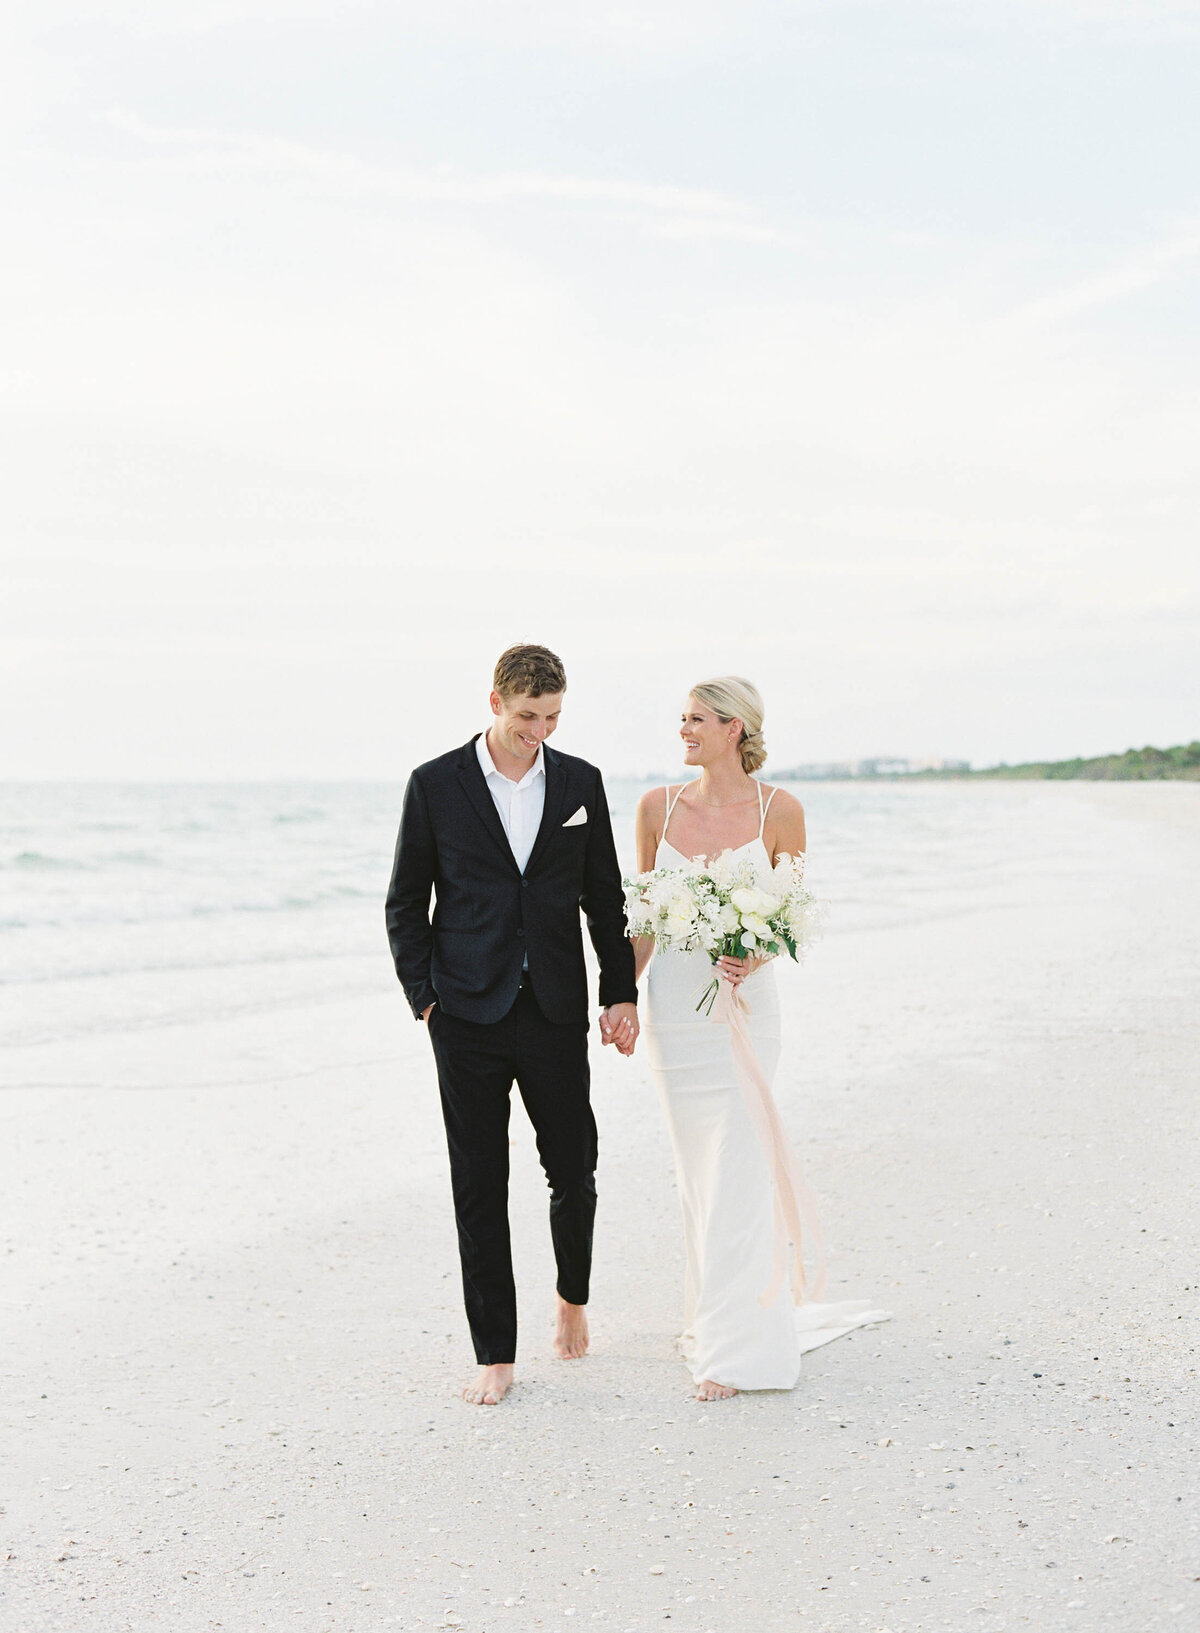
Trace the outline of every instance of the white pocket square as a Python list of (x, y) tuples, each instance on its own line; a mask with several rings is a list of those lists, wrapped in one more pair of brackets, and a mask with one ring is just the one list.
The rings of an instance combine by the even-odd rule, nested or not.
[(563, 827), (570, 827), (585, 824), (588, 820), (586, 808), (582, 806), (577, 809), (575, 813), (562, 824)]

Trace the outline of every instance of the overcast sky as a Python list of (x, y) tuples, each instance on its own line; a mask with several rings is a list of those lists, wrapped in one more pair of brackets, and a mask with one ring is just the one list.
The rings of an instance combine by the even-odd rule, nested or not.
[(559, 743), (616, 773), (669, 767), (687, 685), (716, 672), (746, 672), (767, 696), (770, 764), (880, 753), (1019, 760), (1200, 736), (1200, 95), (1200, 0), (640, 0), (637, 5), (503, 0), (42, 0), (0, 39), (2, 541), (0, 776), (391, 778), (480, 727), (495, 654), (515, 639), (543, 640), (564, 655), (571, 683)]

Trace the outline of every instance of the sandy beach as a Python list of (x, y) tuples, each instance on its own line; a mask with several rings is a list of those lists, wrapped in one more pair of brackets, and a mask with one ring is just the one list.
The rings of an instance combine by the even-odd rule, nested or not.
[[(777, 1096), (822, 1208), (833, 1297), (871, 1297), (895, 1317), (810, 1355), (797, 1389), (698, 1406), (675, 1350), (683, 1264), (670, 1157), (646, 1063), (594, 1048), (594, 1099), (602, 1137), (591, 1356), (561, 1363), (550, 1354), (551, 1265), (543, 1185), (524, 1116), (515, 1113), (512, 1209), (523, 1328), (518, 1384), (500, 1409), (465, 1407), (456, 1389), (471, 1373), (432, 1060), (390, 974), (379, 902), (365, 904), (379, 953), (347, 955), (336, 977), (255, 1009), (235, 986), (198, 1020), (165, 1007), (155, 1025), (124, 1026), (117, 981), (104, 1027), (7, 1044), (1, 1055), (4, 1448), (0, 1625), (9, 1633), (433, 1629), (496, 1633), (590, 1625), (620, 1633), (667, 1625), (692, 1633), (1129, 1630), (1200, 1626), (1200, 1461), (1196, 1455), (1200, 785), (925, 784), (880, 789), (875, 884), (840, 910), (804, 969), (782, 972), (786, 1038)], [(948, 888), (948, 847), (965, 814), (980, 837)], [(906, 826), (899, 903), (889, 910), (897, 822)]]

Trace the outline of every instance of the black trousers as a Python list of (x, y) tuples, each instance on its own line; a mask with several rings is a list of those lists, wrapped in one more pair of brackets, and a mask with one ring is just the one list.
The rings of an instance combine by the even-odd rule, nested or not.
[(497, 1023), (481, 1024), (446, 1015), (437, 1006), (428, 1017), (447, 1135), (466, 1309), (477, 1360), (483, 1365), (510, 1363), (516, 1358), (517, 1317), (508, 1214), (510, 1093), (515, 1080), (536, 1135), (538, 1153), (551, 1190), (550, 1225), (557, 1267), (557, 1292), (570, 1304), (585, 1304), (588, 1300), (596, 1190), (597, 1130), (589, 1099), (588, 1023), (557, 1025), (545, 1019), (529, 989), (523, 985), (510, 1012)]

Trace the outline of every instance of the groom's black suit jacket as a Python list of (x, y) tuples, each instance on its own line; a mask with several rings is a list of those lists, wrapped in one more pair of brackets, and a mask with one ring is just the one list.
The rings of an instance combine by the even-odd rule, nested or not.
[[(600, 966), (600, 1005), (637, 1001), (633, 953), (626, 932), (621, 878), (601, 775), (590, 763), (544, 746), (545, 800), (541, 824), (523, 876), (518, 868), (479, 762), (474, 738), (464, 746), (416, 768), (406, 790), (386, 911), (388, 934), (397, 973), (416, 1016), (434, 1001), (446, 1015), (486, 1024), (500, 1020), (514, 1004), (526, 961), (534, 996), (547, 1019), (556, 1023), (587, 1021), (587, 986), (580, 921), (582, 907)], [(582, 807), (587, 820), (565, 826)], [(431, 924), (429, 914), (430, 890), (437, 892)]]

